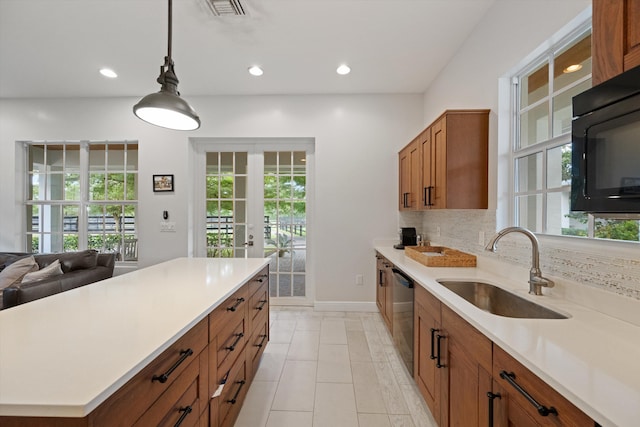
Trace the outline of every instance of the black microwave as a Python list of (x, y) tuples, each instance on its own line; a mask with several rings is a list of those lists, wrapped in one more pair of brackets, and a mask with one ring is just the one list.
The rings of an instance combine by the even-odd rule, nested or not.
[(635, 67), (578, 95), (573, 98), (572, 151), (571, 210), (599, 213), (640, 213), (640, 67)]

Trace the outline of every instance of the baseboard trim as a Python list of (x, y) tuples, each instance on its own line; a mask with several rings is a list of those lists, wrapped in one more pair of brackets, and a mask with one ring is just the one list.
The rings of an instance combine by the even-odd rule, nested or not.
[(351, 302), (329, 301), (316, 301), (314, 304), (314, 310), (319, 312), (330, 311), (340, 311), (363, 312), (377, 312), (378, 308), (375, 302)]

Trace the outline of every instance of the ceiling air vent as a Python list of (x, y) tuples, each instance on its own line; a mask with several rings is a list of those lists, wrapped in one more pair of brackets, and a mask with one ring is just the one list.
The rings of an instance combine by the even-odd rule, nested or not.
[(243, 16), (247, 14), (244, 7), (239, 0), (206, 0), (207, 3), (215, 16)]

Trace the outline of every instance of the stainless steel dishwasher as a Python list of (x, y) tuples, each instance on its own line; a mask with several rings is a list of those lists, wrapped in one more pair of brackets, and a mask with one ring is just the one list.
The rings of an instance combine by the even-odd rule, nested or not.
[(414, 320), (414, 281), (402, 271), (394, 267), (392, 268), (393, 278), (393, 337), (394, 342), (409, 373), (413, 376)]

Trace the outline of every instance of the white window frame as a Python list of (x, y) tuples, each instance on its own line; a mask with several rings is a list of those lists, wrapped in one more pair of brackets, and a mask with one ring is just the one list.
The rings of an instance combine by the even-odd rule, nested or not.
[[(37, 141), (20, 141), (23, 147), (24, 166), (22, 200), (22, 212), (26, 212), (27, 206), (37, 205), (41, 206), (62, 205), (78, 207), (78, 250), (84, 250), (88, 248), (88, 216), (87, 209), (89, 205), (134, 205), (137, 212), (138, 199), (111, 201), (89, 200), (89, 147), (96, 144), (103, 145), (138, 145), (138, 141), (127, 140), (117, 141), (73, 141), (67, 140), (63, 141), (39, 140)], [(30, 145), (54, 145), (79, 146), (79, 174), (80, 196), (79, 200), (51, 200), (47, 199), (29, 200), (30, 170), (28, 151)], [(28, 231), (26, 221), (22, 222), (22, 239), (25, 251), (30, 253), (31, 249), (27, 235), (41, 233), (33, 233)], [(139, 185), (139, 168), (128, 171), (125, 164), (125, 173), (137, 173), (136, 186)], [(136, 235), (139, 239), (139, 223), (136, 217)], [(136, 195), (139, 189), (136, 187)], [(120, 233), (124, 235), (124, 229)]]
[[(553, 89), (554, 59), (557, 53), (581, 39), (591, 28), (591, 20), (589, 19), (577, 25), (562, 38), (548, 43), (541, 52), (536, 52), (536, 56), (511, 75), (510, 79), (510, 138), (511, 142), (508, 153), (509, 165), (508, 169), (509, 177), (509, 223), (519, 225), (519, 213), (517, 209), (517, 199), (520, 196), (535, 195), (542, 194), (540, 230), (535, 231), (540, 234), (547, 234), (548, 230), (547, 209), (547, 198), (549, 194), (570, 190), (570, 184), (551, 189), (547, 188), (547, 155), (548, 151), (571, 142), (571, 132), (553, 137), (553, 107), (552, 103), (555, 96), (571, 89), (591, 79), (591, 75), (585, 76), (558, 91)], [(548, 119), (549, 138), (541, 142), (531, 144), (523, 148), (518, 148), (520, 137), (520, 113), (531, 110), (547, 102), (549, 112)], [(546, 97), (522, 109), (520, 107), (520, 79), (538, 68), (545, 63), (549, 63), (549, 90)], [(542, 153), (542, 180), (540, 190), (516, 192), (517, 184), (517, 160), (536, 153)], [(571, 237), (557, 234), (549, 234), (560, 237)]]

